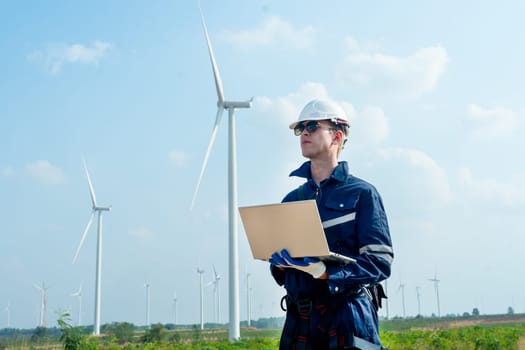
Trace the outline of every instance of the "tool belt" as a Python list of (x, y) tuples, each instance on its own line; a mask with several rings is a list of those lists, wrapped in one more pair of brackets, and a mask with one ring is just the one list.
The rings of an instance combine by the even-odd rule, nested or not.
[[(366, 295), (373, 301), (372, 293), (365, 287), (359, 286), (355, 288), (348, 290), (338, 295), (331, 295), (328, 303), (324, 303), (323, 298), (315, 299), (306, 298), (295, 300), (288, 295), (284, 296), (281, 301), (281, 308), (295, 317), (296, 323), (287, 329), (286, 324), (281, 339), (280, 350), (286, 350), (291, 349), (296, 350), (345, 349), (378, 350), (386, 349), (378, 345), (361, 338), (357, 337), (353, 334), (338, 334), (337, 330), (332, 327), (332, 319), (336, 312), (344, 302)], [(312, 335), (310, 331), (311, 323), (311, 317), (314, 310), (319, 316), (316, 326), (318, 332)]]

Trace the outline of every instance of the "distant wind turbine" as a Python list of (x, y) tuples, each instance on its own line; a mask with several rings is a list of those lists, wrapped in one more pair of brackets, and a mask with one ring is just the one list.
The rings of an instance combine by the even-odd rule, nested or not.
[(95, 192), (91, 181), (86, 163), (84, 160), (84, 167), (90, 191), (92, 206), (92, 213), (81, 238), (81, 240), (73, 260), (73, 265), (76, 261), (93, 220), (95, 214), (98, 214), (97, 242), (96, 265), (96, 275), (95, 298), (94, 330), (93, 334), (97, 336), (100, 335), (100, 325), (101, 303), (101, 281), (102, 259), (102, 212), (111, 210), (111, 206), (103, 207), (97, 205)]
[(250, 327), (251, 327), (251, 288), (250, 281), (251, 273), (247, 273), (246, 276), (246, 282), (247, 302), (247, 326)]
[(174, 292), (173, 301), (174, 318), (174, 325), (178, 324), (177, 323), (177, 296), (176, 291)]
[(404, 318), (406, 318), (405, 303), (405, 293), (404, 295), (405, 284), (401, 283), (399, 286), (398, 291), (401, 290), (402, 298), (403, 317)]
[(439, 289), (439, 284), (440, 280), (438, 279), (437, 278), (437, 271), (434, 276), (435, 277), (428, 280), (434, 283), (435, 293), (436, 293), (437, 307), (438, 317), (440, 317), (440, 308)]
[(422, 289), (418, 286), (416, 286), (417, 303), (418, 307), (418, 312), (417, 316), (421, 316), (421, 307), (420, 296), (421, 298), (420, 289)]
[(71, 296), (77, 297), (78, 301), (78, 321), (77, 325), (79, 326), (81, 325), (82, 307), (82, 282), (77, 292), (72, 293)]
[(147, 283), (143, 286), (146, 288), (146, 327), (150, 327), (150, 285), (151, 284)]
[(42, 286), (38, 286), (37, 284), (34, 284), (35, 288), (40, 291), (41, 297), (40, 318), (40, 322), (39, 326), (44, 328), (46, 327), (46, 323), (47, 303), (47, 291), (49, 287), (46, 287), (44, 282), (42, 282)]
[(10, 302), (9, 300), (5, 309), (7, 316), (7, 327), (5, 328), (10, 328)]
[(197, 271), (198, 275), (199, 273), (200, 287), (200, 329), (203, 330), (204, 328), (204, 322), (203, 299), (203, 276), (202, 276), (205, 271), (201, 269), (198, 266)]
[(250, 108), (253, 100), (245, 101), (231, 101), (225, 100), (222, 84), (209, 37), (203, 14), (199, 4), (199, 8), (201, 15), (202, 24), (207, 43), (210, 58), (213, 72), (218, 99), (217, 104), (218, 108), (214, 125), (195, 190), (191, 204), (192, 209), (194, 204), (207, 163), (209, 157), (213, 146), (220, 123), (223, 111), (227, 109), (229, 113), (229, 138), (228, 142), (229, 156), (228, 165), (229, 209), (229, 341), (238, 340), (240, 336), (239, 290), (238, 251), (237, 196), (237, 171), (236, 150), (235, 127), (235, 110), (239, 108)]
[(207, 284), (209, 285), (213, 285), (213, 294), (214, 300), (213, 298), (214, 311), (215, 321), (218, 323), (220, 319), (220, 299), (219, 282), (221, 278), (221, 277), (216, 271), (215, 266), (213, 266), (214, 276), (212, 281)]

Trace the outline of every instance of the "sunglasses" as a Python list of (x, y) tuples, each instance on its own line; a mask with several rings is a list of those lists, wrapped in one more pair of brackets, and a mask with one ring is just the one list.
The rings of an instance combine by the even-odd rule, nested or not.
[(336, 130), (335, 128), (323, 128), (321, 124), (317, 121), (310, 121), (304, 124), (302, 123), (297, 124), (294, 128), (294, 133), (296, 136), (300, 136), (303, 132), (305, 129), (308, 133), (312, 133), (316, 131), (317, 129)]

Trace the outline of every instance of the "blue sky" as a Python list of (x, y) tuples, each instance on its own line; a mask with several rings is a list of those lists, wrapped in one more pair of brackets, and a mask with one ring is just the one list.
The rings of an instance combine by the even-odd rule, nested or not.
[[(523, 160), (525, 115), (523, 78), (525, 55), (521, 14), (525, 5), (518, 1), (491, 2), (487, 1), (369, 2), (333, 1), (328, 5), (313, 1), (232, 1), (201, 1), (227, 99), (244, 100), (253, 97), (253, 108), (237, 112), (238, 177), (239, 205), (276, 202), (301, 182), (286, 175), (302, 162), (297, 139), (287, 127), (309, 99), (328, 97), (340, 102), (352, 120), (351, 135), (341, 158), (348, 160), (353, 173), (373, 183), (382, 195), (389, 219), (396, 256), (389, 284), (389, 316), (403, 316), (401, 288), (403, 284), (407, 317), (418, 313), (416, 287), (420, 287), (422, 315), (437, 313), (432, 277), (440, 279), (441, 314), (471, 312), (475, 306), (483, 313), (505, 313), (510, 305), (518, 312), (525, 312), (525, 281), (521, 276), (524, 239), (521, 227), (525, 200)], [(3, 228), (0, 237), (0, 328), (7, 326), (8, 303), (11, 327), (34, 327), (39, 321), (40, 293), (33, 285), (44, 282), (48, 288), (47, 325), (56, 325), (56, 311), (70, 309), (77, 320), (78, 301), (70, 295), (83, 285), (82, 322), (93, 323), (96, 224), (92, 226), (76, 265), (71, 263), (91, 211), (89, 191), (81, 160), (85, 157), (100, 205), (114, 207), (105, 215), (102, 284), (102, 323), (125, 321), (140, 325), (146, 323), (146, 282), (151, 284), (151, 322), (174, 322), (173, 295), (177, 293), (177, 318), (180, 323), (199, 323), (199, 266), (205, 270), (204, 279), (211, 282), (214, 265), (220, 275), (221, 322), (227, 322), (228, 250), (227, 205), (227, 117), (225, 113), (193, 211), (188, 209), (215, 118), (217, 97), (196, 1), (22, 2), (0, 3), (0, 64), (3, 73), (0, 82), (0, 216)], [(246, 319), (246, 272), (252, 273), (252, 317), (282, 316), (278, 303), (284, 291), (273, 283), (266, 263), (253, 260), (241, 226), (239, 231), (241, 319)], [(205, 322), (214, 321), (211, 285), (205, 289)]]

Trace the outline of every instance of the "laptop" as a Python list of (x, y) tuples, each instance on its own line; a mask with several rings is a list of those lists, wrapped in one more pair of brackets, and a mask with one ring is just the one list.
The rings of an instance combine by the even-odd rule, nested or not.
[(292, 257), (316, 257), (324, 261), (355, 262), (353, 258), (332, 252), (330, 252), (315, 199), (291, 202), (261, 205), (239, 207), (239, 211), (246, 235), (254, 258), (259, 260), (268, 261), (273, 253), (282, 249), (287, 249)]

